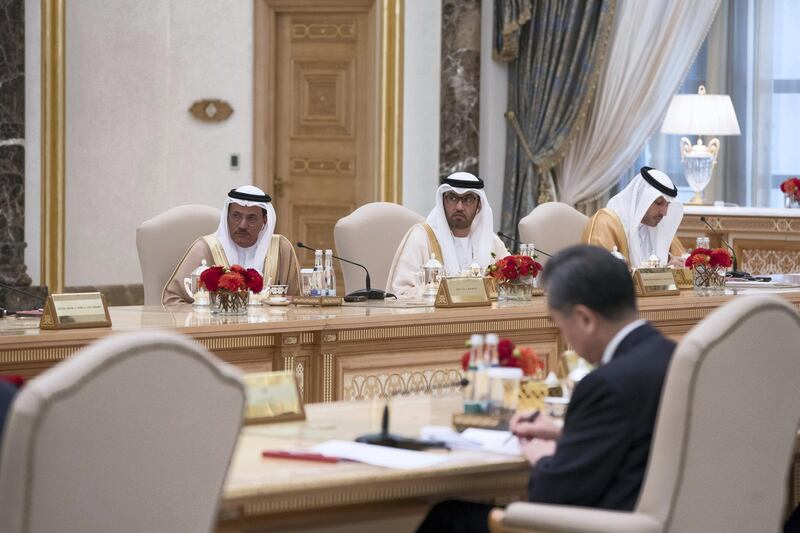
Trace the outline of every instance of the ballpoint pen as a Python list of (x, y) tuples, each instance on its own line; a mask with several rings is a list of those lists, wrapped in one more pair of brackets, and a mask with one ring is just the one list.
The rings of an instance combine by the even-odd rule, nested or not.
[[(520, 418), (518, 422), (532, 423), (536, 421), (540, 413), (538, 410), (533, 412), (533, 413), (526, 417)], [(517, 435), (512, 431), (511, 435), (504, 441), (504, 445), (511, 441), (511, 439)]]

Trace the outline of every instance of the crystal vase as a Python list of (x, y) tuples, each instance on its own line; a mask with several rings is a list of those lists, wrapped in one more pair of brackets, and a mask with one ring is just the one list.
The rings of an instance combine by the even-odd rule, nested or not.
[(694, 293), (700, 296), (708, 296), (723, 295), (725, 287), (725, 268), (721, 267), (714, 267), (698, 265), (693, 268), (693, 285)]
[(785, 208), (800, 208), (800, 200), (797, 199), (791, 196), (785, 195), (784, 198), (784, 204)]
[(210, 309), (212, 314), (228, 316), (242, 315), (246, 315), (249, 298), (249, 291), (231, 291), (222, 289), (210, 293)]
[(498, 292), (498, 300), (513, 301), (532, 301), (532, 292), (534, 287), (533, 278), (529, 276), (513, 280), (507, 280), (499, 285)]

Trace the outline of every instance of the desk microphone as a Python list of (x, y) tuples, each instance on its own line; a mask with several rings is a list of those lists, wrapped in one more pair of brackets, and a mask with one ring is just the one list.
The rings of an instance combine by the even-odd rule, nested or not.
[[(0, 282), (0, 288), (1, 288), (13, 291), (33, 299), (38, 300), (42, 304), (44, 304), (46, 299), (34, 294), (21, 290), (17, 288)], [(7, 309), (0, 307), (0, 319), (6, 316), (8, 312)]]
[[(499, 237), (504, 238), (516, 244), (523, 244), (519, 240), (509, 236), (505, 234), (498, 230), (497, 234)], [(552, 257), (552, 255), (538, 248), (534, 248), (535, 252), (541, 253), (543, 255), (547, 257)]]
[[(395, 295), (378, 289), (371, 289), (370, 276), (367, 268), (362, 264), (334, 255), (332, 257), (341, 261), (358, 266), (364, 269), (366, 274), (365, 283), (365, 287), (366, 288), (354, 291), (346, 295), (346, 298), (364, 296), (368, 299), (377, 300), (382, 300), (388, 297), (395, 297)], [(308, 247), (302, 242), (297, 242), (297, 247), (315, 252), (316, 249)]]
[(700, 219), (711, 231), (714, 235), (718, 237), (723, 244), (731, 251), (733, 265), (733, 270), (729, 272), (729, 275), (734, 278), (752, 278), (751, 274), (749, 273), (738, 270), (738, 261), (734, 250), (726, 240), (710, 225), (705, 216), (701, 216)]
[[(406, 392), (398, 394), (391, 394), (387, 396), (382, 415), (381, 426), (381, 433), (364, 435), (355, 439), (357, 442), (382, 446), (413, 450), (422, 450), (428, 448), (447, 448), (445, 443), (437, 441), (429, 441), (395, 435), (389, 432), (389, 400), (395, 396), (401, 396), (408, 395), (421, 391), (415, 388)], [(433, 392), (452, 387), (462, 388), (469, 383), (467, 379), (462, 379), (444, 383), (428, 388), (429, 392)]]

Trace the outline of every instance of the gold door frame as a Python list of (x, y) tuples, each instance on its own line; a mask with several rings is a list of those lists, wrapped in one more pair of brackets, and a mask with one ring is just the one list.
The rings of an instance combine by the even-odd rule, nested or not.
[(41, 153), (41, 271), (40, 283), (47, 286), (50, 294), (63, 292), (65, 268), (65, 27), (65, 0), (42, 0), (41, 7)]

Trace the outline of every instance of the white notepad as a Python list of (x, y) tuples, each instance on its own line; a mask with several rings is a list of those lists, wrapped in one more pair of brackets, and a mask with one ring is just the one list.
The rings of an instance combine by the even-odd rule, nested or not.
[(473, 428), (468, 428), (460, 433), (448, 426), (423, 426), (420, 432), (421, 439), (444, 442), (453, 449), (463, 449), (517, 456), (521, 455), (519, 440), (508, 431), (502, 431)]
[(327, 456), (364, 463), (371, 465), (405, 470), (435, 466), (450, 461), (449, 455), (399, 449), (341, 440), (330, 440), (313, 447), (311, 451)]

